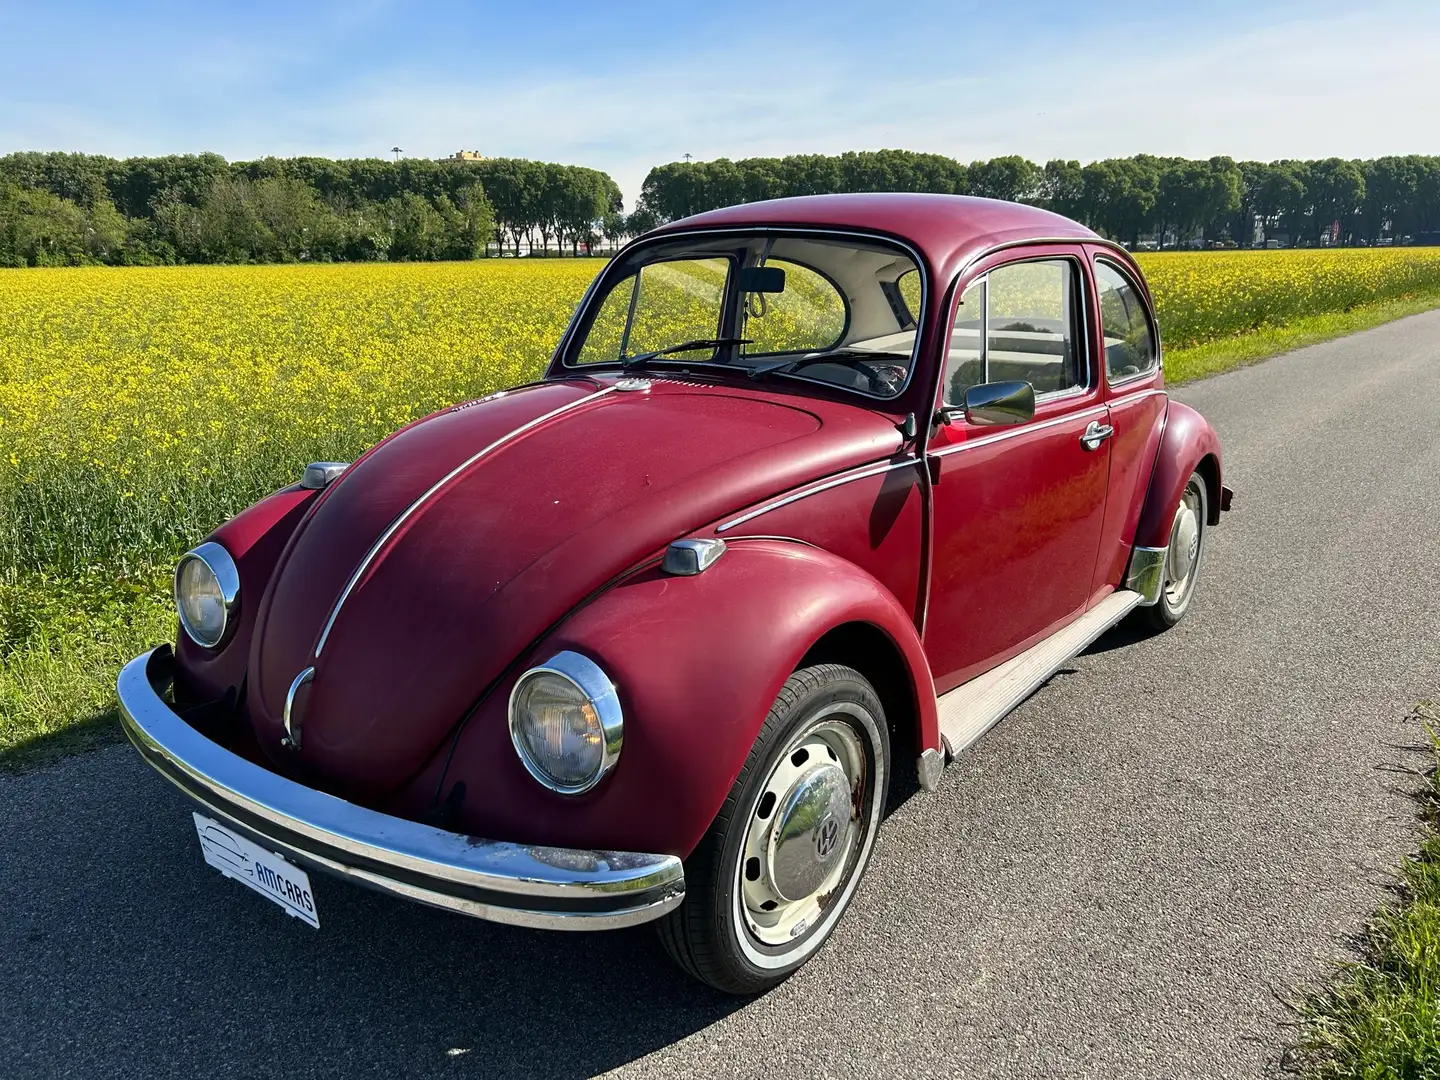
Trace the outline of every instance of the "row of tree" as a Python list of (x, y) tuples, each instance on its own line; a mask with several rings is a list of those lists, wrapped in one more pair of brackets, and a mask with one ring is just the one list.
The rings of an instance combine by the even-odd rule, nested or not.
[(96, 155), (28, 152), (0, 157), (0, 265), (58, 265), (92, 262), (124, 264), (322, 260), (464, 259), (499, 251), (501, 245), (540, 251), (593, 245), (602, 233), (617, 241), (625, 229), (620, 189), (607, 174), (593, 169), (515, 159), (459, 161), (293, 158), (230, 163), (214, 153), (120, 160)]
[(1092, 162), (1053, 160), (1042, 166), (1016, 155), (965, 164), (940, 154), (888, 151), (671, 163), (650, 170), (633, 213), (624, 215), (620, 190), (608, 174), (587, 168), (514, 159), (467, 161), (293, 158), (231, 163), (214, 154), (125, 159), (70, 153), (16, 153), (0, 158), (0, 265), (272, 261), (464, 259), (511, 250), (591, 249), (602, 236), (612, 244), (667, 221), (726, 205), (786, 196), (857, 191), (920, 191), (977, 195), (1043, 205), (1125, 242), (1254, 244), (1277, 236), (1292, 244), (1440, 241), (1440, 157), (1386, 157), (1373, 160), (1238, 162), (1225, 157), (1196, 160), (1142, 155)]
[(1232, 242), (1245, 247), (1279, 234), (1290, 244), (1357, 243), (1409, 237), (1435, 239), (1440, 227), (1440, 157), (1405, 156), (1354, 162), (1337, 158), (1313, 161), (1236, 162), (1226, 156), (1200, 160), (1139, 155), (1081, 165), (1078, 161), (1052, 160), (1042, 166), (1016, 155), (966, 164), (936, 154), (888, 151), (672, 163), (652, 169), (644, 183), (635, 216), (638, 225), (666, 221), (726, 205), (784, 196), (861, 191), (919, 191), (975, 195), (1037, 204), (1083, 222), (1111, 238), (1135, 244), (1149, 236), (1162, 243)]

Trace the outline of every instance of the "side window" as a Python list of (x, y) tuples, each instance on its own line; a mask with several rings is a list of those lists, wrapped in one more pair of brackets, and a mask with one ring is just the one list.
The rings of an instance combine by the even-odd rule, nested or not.
[(1056, 393), (1085, 385), (1083, 358), (1077, 347), (1076, 321), (1077, 273), (1072, 259), (1051, 259), (1001, 265), (967, 288), (955, 312), (945, 376), (947, 404), (958, 404), (966, 389), (979, 383), (1018, 380), (1031, 383), (1037, 394)]
[(784, 291), (777, 293), (749, 293), (741, 296), (745, 303), (745, 316), (742, 337), (751, 339), (753, 343), (743, 348), (742, 355), (796, 352), (826, 351), (835, 347), (841, 340), (846, 330), (848, 315), (845, 298), (827, 278), (811, 269), (782, 259), (770, 259), (765, 266), (784, 270)]
[(1100, 312), (1104, 341), (1107, 378), (1113, 382), (1153, 370), (1157, 362), (1155, 343), (1142, 298), (1129, 277), (1117, 267), (1103, 259), (1095, 262), (1096, 281), (1100, 299)]
[(695, 339), (716, 337), (720, 321), (730, 260), (726, 258), (691, 258), (649, 264), (616, 284), (605, 298), (591, 326), (576, 362), (582, 364), (606, 362)]
[(1082, 385), (1074, 330), (1075, 266), (1069, 259), (1006, 264), (989, 273), (986, 348), (986, 382), (1020, 380), (1032, 383), (1037, 394), (1058, 392)]

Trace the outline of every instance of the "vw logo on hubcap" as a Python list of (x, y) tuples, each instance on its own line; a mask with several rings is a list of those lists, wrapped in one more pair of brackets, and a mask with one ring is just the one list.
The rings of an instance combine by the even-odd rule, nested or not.
[(816, 830), (816, 848), (818, 856), (823, 860), (827, 858), (834, 849), (839, 837), (839, 824), (833, 816), (827, 815)]

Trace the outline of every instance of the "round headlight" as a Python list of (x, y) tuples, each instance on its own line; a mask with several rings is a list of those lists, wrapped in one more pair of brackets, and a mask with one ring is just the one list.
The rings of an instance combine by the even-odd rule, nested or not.
[(594, 662), (577, 653), (565, 651), (521, 675), (512, 692), (509, 705), (509, 725), (513, 743), (524, 766), (537, 781), (561, 794), (578, 794), (590, 790), (615, 765), (621, 749), (623, 720), (616, 691), (607, 676)]
[(224, 640), (237, 611), (239, 588), (239, 576), (234, 561), (224, 547), (212, 541), (202, 544), (182, 557), (176, 569), (174, 583), (175, 598), (181, 624), (188, 636), (202, 647), (214, 648)]

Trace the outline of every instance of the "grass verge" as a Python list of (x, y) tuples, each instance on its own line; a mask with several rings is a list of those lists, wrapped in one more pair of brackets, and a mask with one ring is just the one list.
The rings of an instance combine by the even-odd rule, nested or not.
[(1166, 384), (1176, 385), (1263, 361), (1279, 354), (1372, 328), (1394, 320), (1440, 307), (1440, 292), (1403, 297), (1355, 307), (1346, 311), (1295, 319), (1284, 324), (1219, 339), (1196, 347), (1165, 351)]
[[(1342, 965), (1327, 988), (1310, 996), (1299, 1005), (1302, 1033), (1291, 1062), (1297, 1074), (1314, 1080), (1408, 1080), (1440, 1076), (1440, 773), (1433, 764), (1418, 795), (1426, 831), (1419, 854), (1400, 869), (1396, 884), (1397, 899), (1374, 915), (1364, 930), (1359, 959)], [(1435, 726), (1440, 719), (1432, 703), (1418, 705), (1414, 719), (1421, 724), (1440, 758)]]
[(0, 584), (0, 772), (12, 772), (44, 765), (66, 755), (121, 740), (113, 682), (123, 663), (158, 643), (173, 638), (175, 621), (164, 579), (130, 580), (94, 577), (58, 580), (36, 577), (20, 583)]

